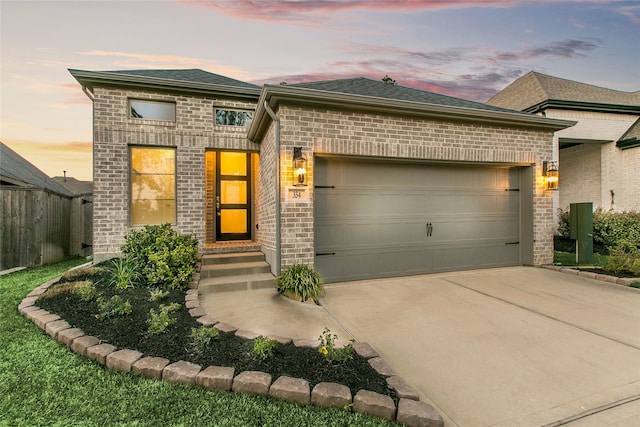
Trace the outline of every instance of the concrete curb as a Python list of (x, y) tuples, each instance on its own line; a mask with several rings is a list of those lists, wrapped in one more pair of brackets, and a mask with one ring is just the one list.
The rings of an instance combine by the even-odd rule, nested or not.
[(630, 284), (636, 282), (640, 282), (640, 278), (619, 278), (615, 276), (585, 271), (580, 271), (578, 266), (571, 266), (543, 265), (542, 268), (554, 271), (577, 276), (587, 278), (614, 285), (620, 285), (634, 291), (640, 292), (640, 290), (629, 286)]
[[(320, 383), (311, 389), (306, 380), (281, 376), (273, 381), (272, 375), (262, 372), (242, 372), (235, 374), (233, 367), (203, 367), (186, 361), (178, 361), (170, 364), (167, 359), (146, 355), (132, 349), (118, 349), (72, 326), (58, 316), (41, 309), (36, 305), (38, 297), (59, 281), (59, 277), (37, 287), (25, 297), (18, 307), (18, 311), (50, 335), (62, 345), (111, 369), (133, 373), (148, 378), (203, 387), (215, 391), (221, 390), (245, 393), (264, 394), (297, 403), (329, 408), (338, 406), (392, 421), (401, 420), (409, 427), (424, 426), (444, 426), (443, 419), (433, 407), (419, 400), (419, 396), (399, 377), (395, 376), (373, 348), (368, 343), (354, 343), (354, 349), (358, 355), (372, 362), (377, 372), (383, 371), (388, 380), (388, 386), (398, 392), (399, 404), (409, 399), (417, 403), (410, 408), (420, 408), (411, 411), (410, 416), (400, 409), (390, 397), (366, 390), (359, 390), (354, 397), (347, 386), (331, 383)], [(250, 331), (239, 331), (234, 326), (219, 322), (203, 312), (199, 305), (198, 290), (200, 274), (195, 272), (185, 296), (185, 306), (198, 323), (247, 338), (260, 335)], [(292, 342), (290, 337), (271, 337), (284, 344)], [(297, 344), (314, 347), (318, 343), (305, 340)]]

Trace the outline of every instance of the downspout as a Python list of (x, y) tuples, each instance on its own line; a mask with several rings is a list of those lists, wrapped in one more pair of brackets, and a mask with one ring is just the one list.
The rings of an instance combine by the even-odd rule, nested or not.
[(276, 164), (276, 195), (275, 202), (276, 206), (275, 229), (275, 236), (276, 240), (275, 245), (275, 268), (276, 266), (275, 276), (279, 275), (281, 271), (281, 227), (280, 222), (281, 218), (280, 199), (281, 198), (280, 179), (280, 120), (273, 110), (271, 108), (265, 99), (264, 104), (265, 109), (275, 124), (275, 144)]
[(82, 86), (82, 89), (85, 94), (92, 102), (94, 101), (94, 97), (93, 95), (86, 86)]

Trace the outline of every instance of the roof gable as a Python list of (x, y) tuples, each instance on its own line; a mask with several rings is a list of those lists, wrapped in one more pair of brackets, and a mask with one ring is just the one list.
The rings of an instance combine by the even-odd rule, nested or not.
[(33, 188), (39, 188), (44, 189), (66, 196), (72, 196), (72, 193), (44, 173), (17, 153), (4, 144), (0, 142), (0, 176), (3, 180), (20, 187)]
[(569, 80), (534, 72), (529, 72), (512, 83), (487, 101), (488, 105), (498, 106), (515, 109), (522, 111), (536, 112), (547, 107), (554, 107), (597, 111), (628, 112), (640, 111), (640, 91), (634, 92), (624, 92)]

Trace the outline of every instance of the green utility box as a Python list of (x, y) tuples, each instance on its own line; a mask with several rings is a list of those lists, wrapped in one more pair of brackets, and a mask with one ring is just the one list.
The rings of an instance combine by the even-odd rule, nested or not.
[(576, 260), (578, 264), (587, 264), (592, 262), (593, 248), (593, 203), (576, 203), (570, 204), (570, 228), (569, 237), (576, 241)]

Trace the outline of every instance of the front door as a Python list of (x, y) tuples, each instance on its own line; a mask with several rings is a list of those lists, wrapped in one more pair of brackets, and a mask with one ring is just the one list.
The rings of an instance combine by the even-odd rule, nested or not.
[(250, 154), (242, 152), (217, 152), (216, 165), (216, 240), (220, 241), (237, 240), (250, 240), (251, 200)]

